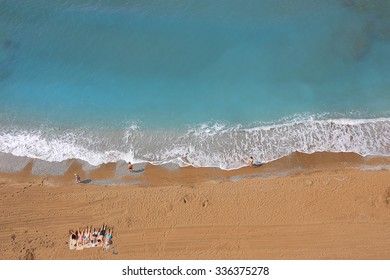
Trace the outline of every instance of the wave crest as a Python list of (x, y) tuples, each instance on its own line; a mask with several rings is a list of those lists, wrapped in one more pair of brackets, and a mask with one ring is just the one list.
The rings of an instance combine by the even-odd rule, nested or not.
[(190, 165), (201, 167), (218, 167), (224, 169), (235, 169), (243, 166), (250, 155), (263, 162), (269, 162), (290, 154), (296, 151), (307, 153), (312, 153), (321, 151), (336, 152), (353, 152), (364, 156), (371, 155), (390, 156), (390, 119), (386, 118), (374, 119), (340, 119), (318, 120), (311, 118), (287, 123), (269, 124), (246, 128), (241, 125), (231, 125), (220, 123), (201, 124), (182, 131), (178, 130), (160, 131), (143, 129), (139, 126), (132, 125), (122, 131), (90, 130), (86, 128), (60, 130), (53, 128), (42, 127), (35, 129), (19, 129), (15, 127), (0, 126), (0, 152), (9, 153), (18, 156), (25, 156), (50, 161), (61, 161), (73, 158), (84, 160), (94, 165), (122, 160), (137, 162), (149, 162), (153, 164), (160, 164), (170, 162), (178, 163), (183, 166)]

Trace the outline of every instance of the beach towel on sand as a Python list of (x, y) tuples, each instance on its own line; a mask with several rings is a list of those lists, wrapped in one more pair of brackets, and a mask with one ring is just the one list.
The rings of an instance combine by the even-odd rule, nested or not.
[(75, 250), (77, 246), (77, 240), (73, 239), (70, 237), (69, 244), (69, 249), (71, 250)]

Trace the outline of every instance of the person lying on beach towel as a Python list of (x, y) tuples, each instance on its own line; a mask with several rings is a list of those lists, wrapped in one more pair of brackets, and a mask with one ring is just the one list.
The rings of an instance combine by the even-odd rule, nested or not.
[(76, 249), (79, 250), (83, 250), (83, 242), (84, 230), (79, 229), (78, 234), (77, 245)]
[(99, 229), (98, 240), (98, 246), (101, 247), (102, 247), (104, 243), (104, 239), (106, 231), (107, 226), (101, 225), (103, 226)]
[(107, 232), (107, 233), (106, 237), (105, 235), (104, 247), (107, 251), (112, 243), (112, 229), (109, 228)]
[(107, 250), (110, 249), (110, 245), (112, 244), (112, 238), (113, 230), (106, 225), (103, 224), (101, 228), (97, 229), (95, 227), (92, 232), (92, 226), (87, 226), (84, 228), (80, 228), (76, 231), (70, 230), (69, 233), (70, 234), (69, 239), (69, 248), (72, 250), (83, 250), (84, 248), (101, 247)]
[(77, 230), (75, 233), (72, 229), (70, 232), (69, 247), (70, 250), (75, 250), (77, 246), (77, 242), (78, 234)]
[(94, 230), (91, 237), (91, 241), (92, 247), (96, 247), (97, 245), (98, 236), (99, 232), (98, 229), (94, 228)]
[(90, 243), (90, 237), (92, 226), (90, 230), (88, 227), (89, 226), (87, 226), (84, 232), (83, 240), (83, 244), (84, 246)]
[(83, 244), (84, 248), (86, 248), (91, 247), (90, 236), (92, 227), (88, 228), (90, 227), (87, 226), (84, 232), (83, 239)]

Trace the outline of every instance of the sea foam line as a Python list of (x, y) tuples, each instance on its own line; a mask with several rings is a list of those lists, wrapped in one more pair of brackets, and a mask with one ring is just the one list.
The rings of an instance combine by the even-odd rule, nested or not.
[(221, 123), (203, 124), (183, 130), (158, 131), (143, 129), (138, 126), (133, 125), (121, 131), (92, 131), (86, 128), (62, 130), (45, 127), (34, 129), (19, 129), (15, 127), (0, 126), (0, 152), (44, 160), (57, 162), (69, 159), (79, 159), (94, 165), (122, 160), (136, 162), (148, 162), (154, 164), (161, 164), (173, 162), (182, 166), (190, 165), (198, 167), (218, 167), (224, 169), (233, 169), (243, 167), (250, 155), (263, 162), (269, 162), (298, 151), (306, 153), (312, 153), (321, 151), (336, 152), (352, 152), (362, 155), (390, 156), (390, 118), (379, 118), (377, 119), (355, 119), (303, 120), (282, 124), (266, 125), (249, 128), (245, 128), (241, 125), (229, 125)]

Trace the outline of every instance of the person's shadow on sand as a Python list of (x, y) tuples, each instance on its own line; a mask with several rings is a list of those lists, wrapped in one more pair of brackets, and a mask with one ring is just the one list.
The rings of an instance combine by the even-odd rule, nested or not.
[(143, 168), (135, 170), (131, 171), (134, 173), (140, 173), (145, 171), (145, 169)]
[(84, 184), (88, 184), (93, 180), (89, 179), (85, 179), (87, 180), (80, 181), (80, 183)]

